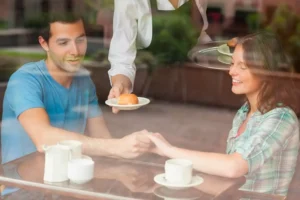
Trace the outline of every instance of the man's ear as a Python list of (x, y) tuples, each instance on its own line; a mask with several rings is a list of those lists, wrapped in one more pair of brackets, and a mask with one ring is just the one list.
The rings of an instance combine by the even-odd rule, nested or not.
[(49, 49), (47, 41), (41, 36), (40, 37), (39, 35), (38, 40), (41, 46), (45, 51), (49, 51)]

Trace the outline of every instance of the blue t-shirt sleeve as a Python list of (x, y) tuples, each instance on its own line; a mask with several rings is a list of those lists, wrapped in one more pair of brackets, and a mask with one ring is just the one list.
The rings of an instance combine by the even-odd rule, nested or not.
[(8, 83), (8, 85), (6, 91), (6, 97), (9, 103), (10, 108), (14, 111), (14, 112), (17, 118), (20, 114), (29, 109), (34, 108), (44, 108), (44, 104), (42, 100), (42, 90), (41, 86), (39, 82), (34, 76), (34, 74), (31, 74), (27, 72), (26, 72), (19, 71), (14, 74), (11, 77)]
[(89, 97), (88, 114), (88, 118), (92, 118), (100, 116), (102, 116), (102, 112), (99, 106), (98, 100), (96, 92), (96, 89), (94, 84), (92, 80), (90, 79), (89, 93)]

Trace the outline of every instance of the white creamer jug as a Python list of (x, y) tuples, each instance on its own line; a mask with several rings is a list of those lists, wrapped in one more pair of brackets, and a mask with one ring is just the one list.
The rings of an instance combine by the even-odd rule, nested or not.
[(44, 177), (44, 181), (47, 182), (60, 182), (67, 181), (68, 179), (68, 162), (72, 156), (70, 148), (60, 145), (54, 145), (48, 146), (44, 145), (43, 148), (45, 152), (45, 160)]

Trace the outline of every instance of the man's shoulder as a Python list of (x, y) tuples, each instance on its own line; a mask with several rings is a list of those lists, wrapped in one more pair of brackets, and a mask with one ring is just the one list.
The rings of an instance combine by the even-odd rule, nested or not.
[(39, 61), (35, 62), (30, 62), (23, 65), (16, 71), (12, 74), (11, 78), (22, 76), (29, 77), (36, 75), (36, 73), (39, 73), (41, 66), (43, 63), (43, 61)]
[(15, 85), (18, 85), (23, 86), (30, 82), (30, 83), (34, 83), (39, 82), (39, 78), (41, 74), (41, 66), (43, 63), (43, 61), (39, 61), (37, 62), (33, 62), (27, 63), (22, 66), (16, 71), (12, 74), (8, 82), (8, 87)]

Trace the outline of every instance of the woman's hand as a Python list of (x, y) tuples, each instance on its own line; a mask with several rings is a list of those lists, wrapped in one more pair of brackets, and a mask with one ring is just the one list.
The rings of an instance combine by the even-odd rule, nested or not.
[(155, 146), (151, 149), (151, 152), (158, 154), (162, 156), (164, 156), (168, 157), (170, 151), (172, 150), (173, 146), (159, 133), (152, 133), (154, 134), (149, 134), (148, 136)]

